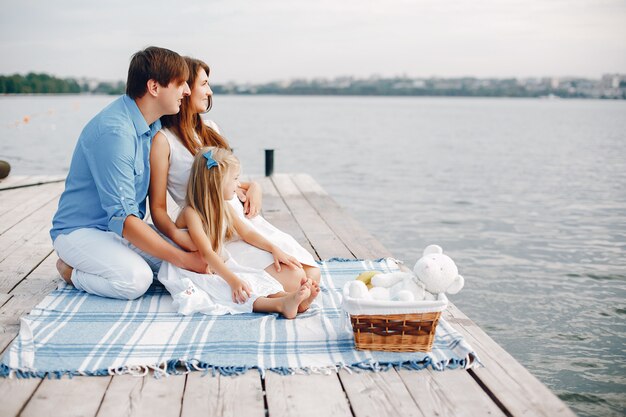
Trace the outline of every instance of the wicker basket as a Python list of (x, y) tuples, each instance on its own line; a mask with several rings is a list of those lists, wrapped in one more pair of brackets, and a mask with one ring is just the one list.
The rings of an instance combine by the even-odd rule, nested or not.
[(436, 329), (441, 312), (429, 312), (427, 313), (380, 315), (350, 315), (355, 341), (356, 348), (360, 350), (400, 351), (409, 352), (419, 351), (424, 352), (431, 351)]
[(367, 299), (357, 299), (350, 297), (348, 289), (349, 283), (345, 283), (343, 290), (342, 308), (349, 315), (355, 341), (356, 348), (362, 350), (371, 350), (405, 352), (424, 352), (431, 351), (437, 325), (442, 312), (448, 306), (448, 300), (444, 293), (439, 294), (435, 300), (409, 301), (404, 302), (396, 301), (382, 301)]

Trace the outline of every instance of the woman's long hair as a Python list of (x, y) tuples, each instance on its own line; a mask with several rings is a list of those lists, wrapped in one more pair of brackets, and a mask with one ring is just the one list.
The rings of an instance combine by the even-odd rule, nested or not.
[[(183, 97), (179, 113), (172, 115), (166, 115), (161, 118), (162, 126), (171, 130), (176, 134), (183, 144), (192, 155), (195, 155), (201, 147), (210, 146), (214, 146), (226, 149), (231, 149), (225, 138), (204, 123), (200, 115), (192, 110), (190, 104), (190, 96)], [(189, 69), (189, 77), (187, 81), (190, 88), (193, 90), (199, 69), (203, 69), (209, 76), (210, 70), (207, 64), (202, 61), (188, 57), (183, 57)], [(209, 97), (208, 112), (212, 106), (212, 97)]]
[[(224, 241), (231, 239), (236, 234), (230, 213), (225, 206), (226, 202), (223, 197), (222, 185), (226, 176), (231, 170), (239, 168), (239, 161), (230, 150), (217, 147), (205, 147), (198, 150), (193, 162), (188, 183), (186, 197), (186, 204), (197, 212), (202, 222), (203, 228), (211, 243), (213, 250), (219, 255)], [(207, 151), (212, 151), (212, 157), (218, 165), (207, 169), (207, 158), (203, 157)]]

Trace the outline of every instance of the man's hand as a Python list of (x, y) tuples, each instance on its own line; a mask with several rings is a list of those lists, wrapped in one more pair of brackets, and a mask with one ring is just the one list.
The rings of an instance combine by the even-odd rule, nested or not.
[(200, 253), (201, 252), (184, 252), (181, 263), (176, 266), (198, 273), (203, 274), (208, 274), (212, 273), (211, 269)]

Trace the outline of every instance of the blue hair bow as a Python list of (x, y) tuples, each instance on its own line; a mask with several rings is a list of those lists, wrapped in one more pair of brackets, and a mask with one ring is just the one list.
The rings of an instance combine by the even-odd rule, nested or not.
[(212, 154), (212, 150), (211, 152), (210, 150), (203, 154), (203, 155), (207, 160), (206, 165), (207, 169), (209, 169), (213, 167), (218, 165), (218, 163), (213, 159)]

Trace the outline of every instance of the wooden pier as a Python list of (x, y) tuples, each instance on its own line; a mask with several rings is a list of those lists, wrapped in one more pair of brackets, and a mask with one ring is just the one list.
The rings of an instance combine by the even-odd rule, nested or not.
[[(386, 416), (574, 416), (573, 412), (556, 396), (457, 308), (452, 303), (443, 315), (470, 343), (485, 366), (474, 370), (418, 371), (398, 370), (376, 373), (371, 372), (281, 376), (270, 372), (262, 379), (256, 369), (238, 377), (202, 377), (200, 372), (157, 379), (150, 375), (142, 377), (125, 376), (77, 377), (59, 379), (16, 379), (0, 378), (0, 417), (26, 416), (112, 416), (186, 417), (201, 416), (281, 416), (381, 417)], [(53, 252), (48, 232), (63, 186), (62, 178), (38, 177), (10, 177), (0, 182), (0, 352), (4, 352), (19, 332), (19, 318), (26, 314), (46, 295), (55, 288), (60, 280), (55, 268), (56, 256)], [(378, 258), (392, 255), (369, 233), (346, 213), (311, 177), (305, 174), (281, 174), (258, 179), (264, 189), (263, 214), (273, 224), (292, 235), (319, 260), (334, 257), (355, 258)]]

